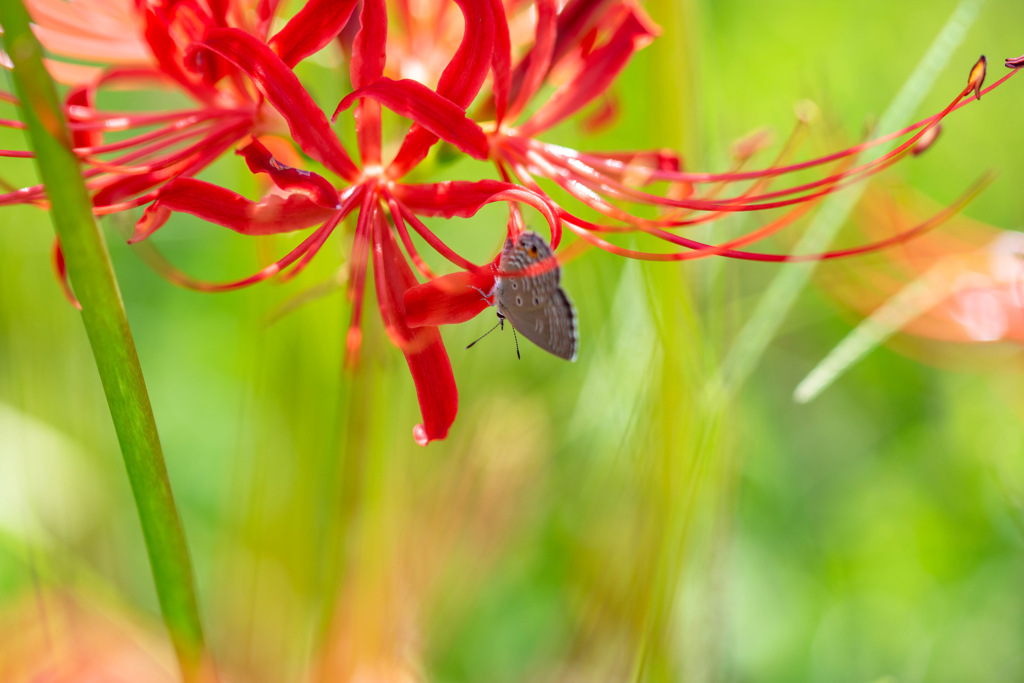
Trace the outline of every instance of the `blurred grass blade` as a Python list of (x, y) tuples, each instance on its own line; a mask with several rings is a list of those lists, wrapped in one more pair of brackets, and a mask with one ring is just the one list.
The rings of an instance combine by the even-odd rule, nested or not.
[[(956, 259), (948, 257), (939, 261), (921, 276), (906, 286), (886, 301), (841, 341), (799, 384), (792, 395), (797, 403), (805, 403), (816, 397), (847, 369), (920, 315), (939, 303), (949, 295), (949, 283), (955, 281), (958, 273)], [(991, 181), (991, 174), (986, 174), (957, 202), (948, 208), (949, 214), (958, 212), (978, 195)]]
[(945, 291), (934, 286), (931, 281), (931, 271), (908, 285), (882, 305), (852, 331), (799, 383), (794, 392), (794, 400), (804, 404), (814, 399), (847, 369), (912, 321), (922, 313), (941, 301), (945, 295)]
[(0, 20), (5, 48), (13, 63), (13, 80), (22, 105), (20, 109), (52, 207), (51, 216), (62, 245), (70, 279), (82, 309), (81, 313), (117, 434), (141, 522), (161, 608), (187, 681), (197, 678), (204, 650), (189, 554), (171, 490), (154, 419), (134, 343), (106, 249), (98, 230), (52, 79), (42, 64), (42, 49), (29, 27), (29, 16), (20, 0), (0, 0)]
[[(571, 438), (587, 445), (594, 459), (617, 456), (621, 453), (622, 444), (628, 442), (639, 416), (649, 409), (648, 402), (655, 371), (660, 365), (660, 347), (656, 342), (654, 325), (642, 298), (643, 274), (638, 263), (632, 261), (625, 263), (617, 284), (610, 317), (618, 322), (616, 329), (608, 331), (607, 338), (595, 340), (589, 370), (583, 380), (566, 432)], [(615, 412), (597, 423), (592, 418), (615, 401), (630, 406), (630, 410)], [(614, 334), (620, 329), (630, 330), (630, 335)]]
[[(816, 262), (785, 264), (766, 291), (723, 362), (720, 379), (728, 389), (735, 391), (741, 386), (755, 367), (816, 267)], [(949, 62), (951, 56), (964, 38), (986, 0), (963, 0), (954, 11), (922, 59), (878, 122), (876, 130), (883, 132), (899, 129), (908, 122)], [(864, 191), (864, 185), (860, 184), (837, 193), (826, 199), (805, 234), (793, 250), (794, 255), (825, 251)]]

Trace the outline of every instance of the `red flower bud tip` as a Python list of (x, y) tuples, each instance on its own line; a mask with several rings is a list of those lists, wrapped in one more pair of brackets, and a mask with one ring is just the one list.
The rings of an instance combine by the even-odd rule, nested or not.
[(968, 89), (973, 89), (976, 99), (980, 100), (982, 87), (984, 83), (987, 67), (987, 59), (983, 54), (973, 67), (970, 73), (968, 84)]

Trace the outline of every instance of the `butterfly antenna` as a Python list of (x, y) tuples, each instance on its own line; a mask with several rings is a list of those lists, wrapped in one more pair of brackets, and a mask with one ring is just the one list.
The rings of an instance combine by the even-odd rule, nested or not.
[(496, 329), (503, 321), (499, 320), (495, 325), (482, 335), (472, 342), (465, 347), (467, 350), (476, 344)]
[(516, 349), (517, 355), (517, 359), (521, 360), (521, 357), (519, 349), (517, 336), (514, 326), (510, 324), (515, 342)]

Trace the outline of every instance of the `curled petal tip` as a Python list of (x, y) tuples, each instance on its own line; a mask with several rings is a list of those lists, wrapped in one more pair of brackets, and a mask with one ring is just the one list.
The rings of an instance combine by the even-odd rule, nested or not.
[(159, 228), (166, 223), (170, 216), (171, 212), (159, 204), (159, 199), (155, 202), (147, 207), (140, 218), (136, 223), (134, 231), (130, 238), (127, 241), (128, 244), (134, 244), (146, 239)]
[(987, 59), (983, 54), (972, 68), (969, 77), (968, 88), (973, 89), (976, 99), (980, 100), (981, 94), (981, 90), (983, 86), (987, 69)]
[(332, 114), (329, 118), (331, 124), (335, 124), (340, 114), (351, 106), (355, 102), (356, 98), (351, 93), (341, 100)]
[(1014, 58), (1005, 58), (1005, 66), (1008, 68), (1015, 69), (1024, 66), (1024, 55)]
[(286, 191), (306, 195), (314, 204), (329, 210), (337, 210), (341, 208), (338, 192), (327, 179), (313, 172), (300, 169), (284, 164), (277, 160), (266, 146), (256, 138), (250, 138), (248, 144), (236, 150), (236, 154), (243, 156), (250, 170), (254, 173), (267, 173), (278, 188)]

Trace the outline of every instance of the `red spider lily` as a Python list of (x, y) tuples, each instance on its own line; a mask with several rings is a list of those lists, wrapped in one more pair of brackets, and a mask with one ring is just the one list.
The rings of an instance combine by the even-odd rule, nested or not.
[[(928, 234), (881, 254), (872, 262), (842, 272), (842, 277), (830, 277), (824, 283), (827, 290), (846, 305), (869, 317), (862, 325), (872, 330), (870, 335), (882, 338), (897, 331), (916, 337), (960, 344), (975, 344), (989, 342), (1024, 343), (1024, 236), (1020, 232), (1003, 230), (958, 216), (951, 220), (947, 230)], [(871, 239), (881, 234), (902, 232), (919, 220), (920, 210), (906, 207), (914, 202), (896, 200), (891, 193), (872, 191), (860, 210), (859, 223)], [(1005, 60), (1008, 68), (1015, 69), (1024, 66), (1024, 57)], [(932, 140), (922, 138), (920, 145), (930, 145)]]
[[(97, 22), (95, 29), (83, 28), (75, 16), (61, 15), (68, 3), (49, 0), (31, 0), (28, 5), (37, 25), (37, 34), (51, 51), (64, 56), (103, 62), (108, 66), (88, 80), (75, 82), (67, 96), (67, 112), (77, 152), (90, 167), (85, 173), (99, 215), (148, 204), (156, 195), (155, 189), (173, 177), (194, 175), (248, 136), (279, 132), (282, 120), (231, 64), (212, 55), (190, 63), (189, 47), (213, 29), (235, 26), (265, 42), (291, 67), (330, 42), (347, 22), (356, 1), (312, 1), (274, 36), (267, 38), (276, 3), (270, 0), (249, 3), (220, 0), (140, 0), (120, 4), (114, 0), (84, 0), (72, 11), (103, 18), (107, 12), (113, 17), (109, 23)], [(196, 104), (196, 108), (139, 114), (98, 110), (94, 105), (98, 92), (104, 88), (171, 87), (185, 91)], [(32, 201), (44, 197), (41, 186), (0, 196), (0, 203)], [(156, 128), (105, 144), (105, 134), (117, 131), (137, 131)]]
[[(359, 349), (362, 293), (371, 253), (378, 301), (389, 336), (405, 353), (418, 393), (424, 420), (413, 432), (421, 444), (446, 435), (457, 411), (457, 395), (450, 365), (437, 327), (410, 328), (405, 321), (402, 293), (418, 283), (397, 245), (396, 235), (423, 276), (433, 276), (414, 250), (408, 224), (456, 266), (479, 273), (480, 290), (492, 288), (491, 269), (479, 268), (440, 242), (415, 215), (469, 216), (490, 201), (523, 202), (535, 206), (555, 230), (555, 218), (548, 205), (527, 190), (504, 182), (442, 183), (430, 186), (399, 186), (381, 162), (380, 106), (374, 101), (359, 102), (356, 114), (362, 169), (358, 168), (332, 131), (325, 117), (291, 71), (296, 62), (333, 39), (347, 23), (356, 3), (313, 0), (268, 42), (266, 32), (275, 3), (261, 1), (253, 8), (235, 4), (182, 0), (178, 2), (139, 4), (137, 19), (153, 58), (150, 67), (110, 68), (88, 85), (73, 88), (68, 97), (68, 114), (79, 155), (94, 167), (85, 172), (98, 215), (148, 205), (131, 241), (141, 240), (163, 225), (172, 211), (188, 212), (247, 235), (274, 234), (320, 225), (297, 249), (247, 279), (223, 284), (202, 283), (169, 271), (180, 283), (210, 292), (255, 284), (288, 268), (287, 278), (301, 271), (345, 217), (359, 208), (349, 291), (354, 311), (346, 350), (351, 361)], [(479, 90), (495, 58), (495, 42), (509, 49), (502, 7), (496, 2), (469, 0), (459, 3), (467, 24), (479, 30), (467, 32), (436, 84), (440, 96), (414, 81), (397, 86), (397, 91), (414, 93), (409, 101), (428, 105), (410, 116), (416, 122), (407, 139), (406, 168), (414, 165), (441, 136), (479, 160), (487, 156), (487, 139), (463, 112)], [(98, 87), (129, 79), (171, 82), (186, 91), (201, 106), (196, 110), (150, 115), (108, 114), (91, 107)], [(383, 76), (388, 18), (383, 2), (364, 2), (351, 52), (352, 87), (362, 87)], [(257, 202), (191, 177), (242, 139), (247, 142), (240, 152), (253, 172), (268, 174), (279, 192)], [(348, 184), (340, 193), (324, 177), (279, 162), (257, 137), (283, 121), (300, 149)], [(146, 126), (166, 122), (163, 128), (104, 146), (101, 132)], [(0, 201), (45, 203), (42, 186), (0, 196)], [(53, 258), (59, 274), (65, 274), (59, 246)], [(132, 150), (107, 161), (99, 155)], [(478, 294), (475, 313), (487, 306)]]
[[(750, 251), (745, 248), (797, 222), (832, 192), (870, 177), (907, 156), (919, 154), (936, 139), (942, 118), (1005, 82), (1013, 72), (983, 90), (986, 63), (983, 56), (972, 69), (967, 84), (943, 110), (904, 129), (814, 160), (784, 165), (785, 150), (773, 166), (748, 172), (742, 168), (759, 146), (755, 143), (737, 151), (737, 167), (726, 173), (684, 172), (680, 158), (668, 150), (604, 153), (586, 153), (541, 141), (538, 136), (603, 97), (634, 53), (651, 42), (659, 30), (639, 7), (627, 0), (569, 0), (561, 9), (555, 0), (537, 0), (533, 45), (512, 70), (494, 69), (493, 92), (478, 118), (489, 142), (488, 154), (503, 179), (517, 182), (546, 198), (556, 211), (560, 222), (586, 243), (626, 257), (662, 261), (681, 261), (712, 256), (779, 262), (799, 260), (791, 255)], [(457, 274), (429, 282), (405, 295), (410, 318), (424, 325), (465, 320), (466, 311), (448, 298), (457, 293), (467, 305), (472, 298), (464, 293), (467, 274)], [(682, 236), (676, 229), (708, 223), (736, 212), (764, 211), (783, 208), (785, 212), (751, 232), (715, 246)], [(798, 257), (804, 260), (830, 259), (868, 252), (906, 241), (938, 223), (931, 220), (920, 226), (860, 247)], [(671, 249), (653, 252), (622, 248), (610, 240), (611, 235), (639, 231), (667, 244)], [(392, 82), (382, 79), (349, 97), (372, 96), (393, 109)], [(770, 185), (804, 170), (826, 168), (822, 178), (770, 191)], [(580, 207), (561, 205), (542, 187), (541, 180), (554, 185)], [(899, 140), (899, 145), (869, 161), (858, 161), (860, 155)], [(557, 86), (532, 112), (530, 105), (546, 84)], [(601, 215), (597, 222), (580, 216), (581, 208)], [(397, 157), (392, 172), (400, 174), (408, 170)], [(552, 247), (560, 242), (560, 230), (552, 233)], [(652, 207), (661, 215), (650, 218)]]
[[(905, 129), (818, 159), (752, 171), (734, 170), (721, 174), (686, 172), (673, 152), (584, 153), (543, 142), (537, 137), (602, 97), (635, 52), (653, 40), (658, 30), (639, 7), (627, 0), (538, 0), (535, 4), (494, 0), (455, 0), (465, 28), (456, 46), (445, 26), (455, 20), (447, 2), (398, 3), (405, 31), (390, 54), (386, 0), (362, 0), (356, 32), (353, 1), (312, 0), (274, 37), (266, 37), (275, 2), (262, 0), (253, 6), (198, 0), (138, 6), (155, 65), (143, 75), (174, 83), (201, 104), (197, 110), (118, 119), (128, 128), (166, 122), (165, 128), (106, 146), (92, 136), (116, 123), (90, 106), (97, 87), (119, 79), (139, 76), (136, 70), (110, 70), (96, 83), (71, 91), (68, 110), (80, 154), (94, 166), (86, 172), (99, 214), (148, 205), (132, 240), (148, 238), (175, 211), (189, 213), (246, 235), (266, 235), (317, 227), (288, 255), (244, 280), (219, 284), (203, 283), (172, 273), (180, 283), (208, 291), (238, 288), (282, 273), (291, 278), (308, 264), (343, 219), (357, 211), (349, 290), (353, 311), (347, 346), (350, 361), (359, 350), (362, 294), (371, 257), (380, 312), (390, 338), (405, 354), (418, 394), (424, 422), (413, 430), (419, 444), (445, 437), (457, 411), (457, 391), (437, 325), (467, 320), (487, 307), (497, 274), (495, 263), (479, 266), (459, 255), (426, 228), (419, 216), (471, 216), (487, 203), (503, 201), (510, 204), (509, 232), (521, 230), (520, 202), (535, 207), (550, 226), (552, 248), (559, 244), (563, 223), (585, 242), (627, 257), (677, 261), (716, 255), (766, 261), (795, 260), (792, 256), (740, 250), (796, 222), (829, 193), (880, 171), (925, 145), (944, 116), (983, 94), (984, 64), (975, 66), (967, 85), (943, 111)], [(334, 112), (353, 111), (361, 163), (354, 162), (291, 67), (338, 36), (348, 53), (352, 91)], [(409, 185), (398, 181), (423, 161), (440, 139), (475, 159), (493, 161), (502, 180)], [(256, 202), (191, 176), (238, 142), (250, 170), (268, 175), (277, 191)], [(674, 229), (710, 222), (730, 213), (786, 208), (786, 212), (750, 233), (715, 246), (681, 236)], [(283, 121), (297, 147), (343, 181), (341, 191), (324, 177), (275, 158), (259, 136), (276, 130)], [(392, 159), (383, 158), (382, 106), (413, 122)], [(460, 271), (435, 278), (414, 249), (409, 226)], [(662, 253), (623, 249), (604, 238), (620, 232), (641, 232), (668, 243), (674, 250)], [(509, 27), (534, 8), (533, 43), (513, 68), (512, 38), (528, 35)], [(920, 227), (859, 248), (799, 257), (820, 260), (869, 251), (906, 240), (924, 229)], [(574, 201), (603, 216), (593, 223), (557, 203), (536, 179), (553, 184)], [(819, 180), (769, 192), (770, 184), (795, 172), (833, 165)], [(858, 155), (899, 139), (898, 147), (866, 163), (857, 162)], [(545, 85), (557, 86), (552, 96), (531, 111), (530, 106)], [(40, 188), (29, 188), (8, 201), (42, 200)], [(106, 161), (98, 156), (126, 149), (133, 151)], [(418, 283), (409, 261), (429, 282)], [(489, 75), (491, 92), (480, 95)], [(466, 114), (477, 103), (475, 119)]]
[[(546, 178), (578, 202), (601, 214), (603, 222), (588, 221), (567, 208), (559, 208), (559, 216), (568, 228), (589, 244), (632, 258), (680, 261), (714, 255), (765, 261), (788, 261), (793, 257), (739, 250), (795, 222), (815, 203), (832, 192), (881, 171), (907, 155), (921, 150), (921, 140), (932, 137), (942, 118), (997, 85), (981, 91), (985, 70), (984, 57), (972, 70), (967, 85), (943, 111), (895, 133), (813, 160), (752, 171), (717, 174), (683, 172), (679, 158), (662, 150), (625, 154), (584, 153), (540, 141), (537, 136), (586, 106), (607, 89), (633, 54), (654, 39), (657, 29), (640, 9), (628, 3), (570, 2), (559, 12), (555, 2), (539, 1), (535, 44), (513, 73), (508, 111), (496, 104), (497, 121), (490, 135), (492, 156), (504, 178), (513, 176), (526, 186), (543, 193), (535, 178)], [(733, 212), (759, 211), (785, 207), (789, 212), (761, 228), (724, 244), (712, 246), (675, 234), (671, 229), (704, 224)], [(605, 240), (601, 235), (628, 231), (645, 232), (675, 247), (674, 251), (656, 253), (627, 250)], [(768, 192), (770, 183), (796, 172), (835, 163), (837, 167), (818, 180)], [(518, 122), (530, 101), (555, 70), (563, 74), (564, 82), (534, 111)], [(858, 164), (856, 157), (866, 151), (902, 138), (901, 145), (871, 161)], [(654, 182), (666, 183), (669, 191), (656, 195), (645, 187)], [(663, 214), (655, 219), (643, 217), (643, 208), (660, 208)], [(815, 255), (814, 259), (849, 255), (849, 250)], [(739, 183), (753, 183), (743, 191), (729, 191)], [(600, 35), (608, 36), (602, 43), (595, 42)]]
[[(958, 216), (943, 232), (929, 234), (878, 256), (876, 261), (826, 282), (826, 288), (847, 305), (894, 332), (898, 330), (911, 335), (949, 342), (967, 343), (990, 342), (1024, 342), (1024, 234), (999, 229)], [(918, 212), (880, 192), (872, 192), (865, 203), (858, 222), (871, 234), (883, 231), (902, 230), (917, 219)]]
[(281, 163), (255, 138), (240, 150), (252, 172), (267, 174), (278, 190), (257, 203), (213, 184), (182, 176), (163, 186), (138, 223), (132, 241), (143, 240), (164, 224), (172, 212), (186, 212), (247, 235), (284, 233), (319, 225), (299, 246), (277, 262), (242, 280), (222, 284), (202, 283), (182, 278), (181, 283), (208, 291), (239, 288), (282, 273), (291, 278), (308, 264), (342, 220), (356, 211), (357, 215), (348, 289), (354, 307), (346, 350), (350, 363), (359, 351), (363, 290), (370, 260), (382, 319), (391, 341), (404, 352), (418, 395), (424, 422), (413, 430), (419, 444), (445, 437), (457, 411), (457, 392), (449, 360), (436, 325), (410, 326), (402, 299), (405, 292), (419, 283), (406, 258), (427, 278), (434, 277), (414, 249), (409, 226), (435, 250), (469, 275), (471, 301), (461, 306), (462, 315), (476, 314), (488, 306), (481, 294), (494, 286), (494, 268), (475, 265), (442, 243), (418, 216), (472, 216), (485, 204), (499, 201), (532, 205), (556, 231), (557, 223), (551, 207), (533, 192), (503, 181), (449, 182), (414, 186), (395, 182), (394, 166), (400, 162), (405, 169), (422, 159), (441, 137), (471, 156), (483, 160), (488, 154), (486, 135), (465, 115), (464, 107), (472, 101), (493, 65), (495, 35), (504, 24), (500, 5), (484, 0), (467, 0), (459, 4), (466, 21), (480, 30), (466, 36), (438, 80), (437, 92), (415, 81), (389, 81), (383, 78), (387, 16), (383, 2), (364, 1), (358, 31), (353, 40), (350, 77), (358, 93), (373, 88), (377, 98), (415, 122), (394, 161), (382, 164), (382, 133), (378, 100), (346, 98), (342, 108), (354, 103), (361, 164), (358, 168), (286, 61), (253, 35), (233, 27), (212, 29), (186, 53), (186, 63), (198, 64), (214, 58), (245, 74), (264, 99), (284, 119), (297, 146), (347, 183), (339, 192), (322, 176)]
[[(1007, 370), (1024, 339), (1024, 233), (1002, 230), (956, 215), (943, 231), (930, 233), (861, 262), (856, 269), (839, 265), (819, 273), (823, 288), (836, 299), (865, 318), (815, 366), (794, 390), (795, 401), (804, 402), (814, 399), (841, 374), (875, 348), (900, 333), (891, 346), (914, 359), (947, 367)], [(920, 218), (920, 203), (898, 191), (899, 201), (895, 201), (892, 193), (872, 190), (860, 208), (857, 222), (870, 237), (878, 233), (903, 230)]]
[[(190, 64), (188, 47), (212, 29), (236, 26), (265, 42), (276, 3), (272, 0), (249, 3), (218, 0), (85, 0), (72, 4), (59, 0), (28, 0), (39, 40), (56, 56), (99, 63), (105, 66), (84, 66), (53, 60), (49, 63), (58, 77), (72, 86), (66, 96), (66, 111), (76, 151), (88, 168), (83, 172), (98, 216), (147, 205), (157, 197), (160, 187), (173, 178), (193, 176), (250, 135), (273, 133), (282, 127), (280, 118), (232, 65), (212, 55)], [(337, 2), (312, 2), (268, 41), (290, 67), (330, 42), (349, 18), (356, 0)], [(104, 111), (94, 105), (101, 89), (153, 88), (181, 90), (193, 100), (195, 107), (171, 111), (137, 112)], [(44, 187), (37, 185), (0, 195), (0, 204), (31, 202), (46, 208)], [(114, 141), (106, 140), (109, 133), (130, 133)], [(9, 150), (5, 156), (28, 157), (29, 153)], [(4, 121), (4, 126), (23, 127), (17, 122)], [(3, 94), (5, 100), (18, 104), (12, 96)], [(61, 263), (58, 246), (54, 261)]]

